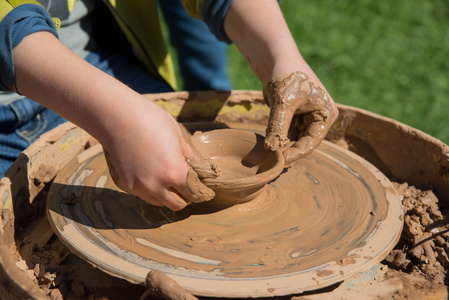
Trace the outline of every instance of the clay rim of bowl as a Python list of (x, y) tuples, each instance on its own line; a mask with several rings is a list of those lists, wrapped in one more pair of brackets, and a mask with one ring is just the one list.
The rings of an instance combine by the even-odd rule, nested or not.
[[(280, 175), (284, 168), (285, 163), (285, 159), (283, 154), (280, 150), (272, 152), (275, 156), (276, 163), (269, 169), (263, 172), (247, 177), (235, 179), (220, 179), (220, 177), (214, 179), (212, 178), (207, 178), (202, 180), (205, 185), (216, 190), (228, 190), (230, 187), (235, 189), (253, 187), (264, 185), (269, 182), (273, 180)], [(239, 135), (254, 136), (254, 135), (264, 137), (254, 132), (242, 130), (230, 129), (220, 129), (202, 133), (204, 135), (216, 131), (228, 131), (238, 132)], [(263, 147), (263, 144), (258, 144)], [(269, 153), (269, 150), (264, 150)], [(255, 144), (257, 146), (257, 140)]]

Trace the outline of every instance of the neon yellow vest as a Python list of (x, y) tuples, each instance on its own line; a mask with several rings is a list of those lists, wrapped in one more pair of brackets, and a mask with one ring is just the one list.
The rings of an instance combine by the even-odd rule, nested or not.
[(120, 27), (136, 50), (146, 69), (155, 76), (165, 81), (174, 89), (176, 89), (176, 82), (172, 60), (169, 54), (161, 31), (160, 22), (158, 14), (156, 0), (108, 0), (107, 3), (115, 18)]

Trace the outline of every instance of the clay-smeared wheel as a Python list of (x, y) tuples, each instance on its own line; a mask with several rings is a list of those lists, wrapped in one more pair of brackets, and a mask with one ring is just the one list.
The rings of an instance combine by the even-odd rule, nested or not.
[(366, 270), (383, 259), (398, 241), (402, 226), (402, 208), (399, 197), (388, 179), (369, 163), (352, 153), (325, 141), (318, 149), (268, 184), (264, 192), (251, 201), (221, 209), (203, 203), (190, 206), (179, 212), (153, 206), (118, 189), (110, 178), (101, 147), (90, 148), (73, 160), (59, 173), (51, 187), (48, 199), (48, 216), (55, 231), (63, 242), (75, 253), (95, 266), (110, 274), (142, 285), (149, 270), (158, 268), (193, 294), (207, 296), (236, 297), (256, 297), (291, 294), (325, 287), (340, 281), (358, 272)]

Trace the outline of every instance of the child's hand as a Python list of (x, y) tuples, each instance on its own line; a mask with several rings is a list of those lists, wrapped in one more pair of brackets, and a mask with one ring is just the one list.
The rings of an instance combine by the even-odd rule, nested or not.
[[(213, 191), (204, 186), (199, 180), (192, 168), (190, 168), (186, 160), (193, 157), (193, 152), (190, 146), (184, 139), (180, 128), (175, 120), (164, 110), (142, 97), (142, 99), (133, 99), (128, 103), (133, 107), (126, 110), (132, 113), (121, 125), (108, 134), (109, 138), (102, 141), (111, 175), (118, 187), (129, 193), (133, 194), (154, 205), (165, 206), (176, 211), (185, 207), (188, 203), (209, 200), (214, 196)], [(206, 191), (203, 195), (198, 191)]]
[(89, 64), (64, 46), (53, 34), (46, 32), (37, 32), (26, 37), (14, 50), (16, 85), (21, 93), (51, 109), (68, 120), (76, 124), (100, 141), (105, 151), (111, 174), (118, 187), (155, 205), (165, 205), (173, 210), (179, 210), (187, 205), (186, 201), (191, 202), (204, 201), (209, 197), (213, 197), (213, 191), (209, 190), (195, 177), (196, 172), (190, 171), (186, 160), (194, 156), (191, 148), (182, 137), (181, 131), (176, 122), (166, 111), (120, 82)]
[(283, 148), (287, 166), (290, 166), (301, 158), (311, 153), (320, 143), (325, 137), (331, 126), (337, 111), (335, 104), (332, 100), (326, 93), (324, 89), (314, 84), (305, 73), (300, 72), (296, 72), (286, 77), (274, 79), (265, 86), (263, 92), (265, 101), (271, 108), (270, 116), (266, 132), (265, 147), (274, 151)]

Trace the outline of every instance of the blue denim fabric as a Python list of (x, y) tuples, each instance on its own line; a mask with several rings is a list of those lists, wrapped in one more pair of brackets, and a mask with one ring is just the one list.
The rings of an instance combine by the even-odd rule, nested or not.
[[(32, 143), (42, 134), (65, 122), (65, 120), (50, 110), (33, 101), (28, 98), (24, 98), (14, 102), (9, 105), (0, 105), (0, 178), (3, 177), (4, 173), (22, 151)], [(86, 57), (86, 61), (90, 63), (108, 74), (117, 78), (135, 90), (140, 93), (150, 93), (167, 92), (171, 91), (168, 85), (153, 78), (141, 67), (120, 54), (111, 54), (98, 48)]]
[(45, 132), (52, 129), (58, 125), (66, 121), (51, 111), (28, 99), (24, 98), (9, 105), (0, 106), (0, 178), (3, 177), (3, 174), (20, 153)]
[(160, 0), (159, 3), (170, 33), (170, 42), (177, 51), (180, 70), (184, 83), (184, 90), (190, 91), (201, 90), (215, 90), (226, 91), (231, 89), (231, 85), (227, 70), (228, 62), (227, 50), (228, 50), (226, 43), (218, 41), (210, 31), (205, 22), (189, 16), (185, 10), (180, 0)]

